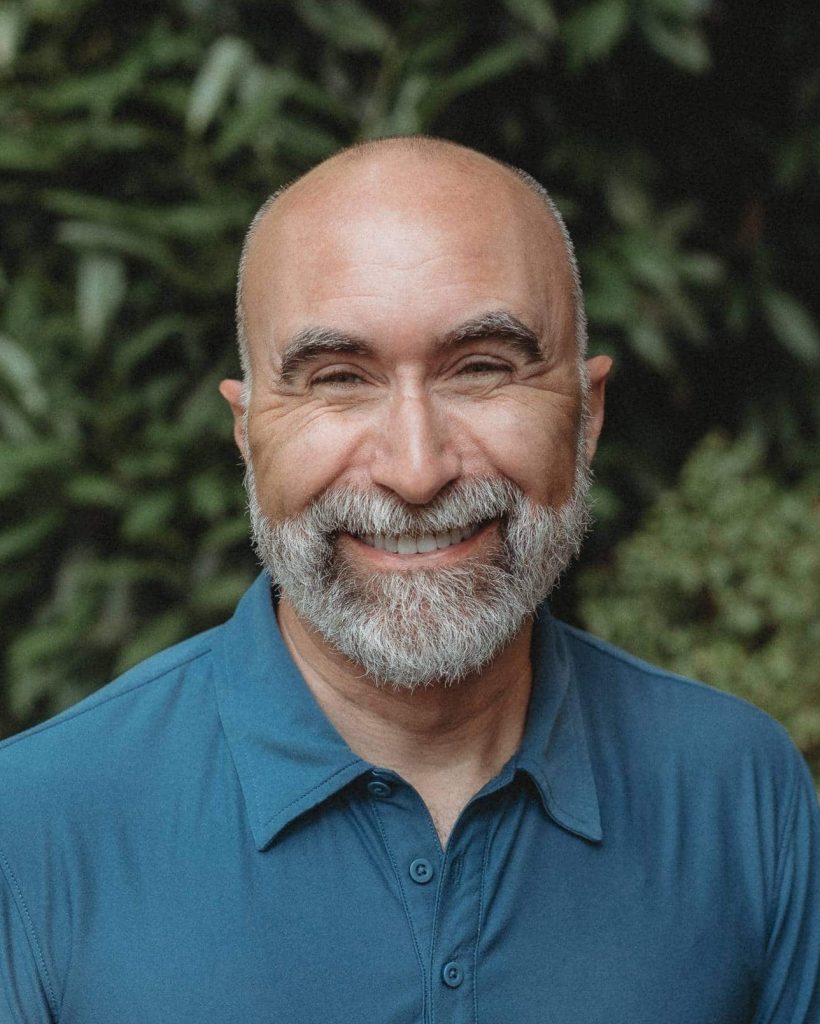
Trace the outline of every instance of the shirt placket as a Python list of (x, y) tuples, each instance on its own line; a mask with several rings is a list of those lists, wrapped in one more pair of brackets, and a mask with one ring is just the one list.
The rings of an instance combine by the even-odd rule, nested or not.
[(498, 802), (491, 794), (476, 800), (462, 813), (443, 852), (427, 808), (415, 790), (390, 771), (376, 770), (366, 785), (374, 815), (397, 880), (422, 969), (424, 992), (424, 1024), (473, 1024), (476, 1020), (476, 955), (482, 909), (486, 894), (486, 864), (490, 835), (497, 823), (490, 808)]
[(372, 816), (393, 871), (418, 958), (419, 978), (423, 1022), (429, 1022), (429, 964), (435, 917), (437, 896), (444, 858), (433, 823), (425, 805), (415, 790), (393, 772), (375, 768), (366, 781), (365, 790), (369, 798)]
[(429, 998), (431, 1024), (472, 1024), (476, 1021), (477, 949), (485, 893), (487, 849), (492, 826), (486, 800), (480, 800), (465, 810), (453, 830), (443, 860), (430, 955)]

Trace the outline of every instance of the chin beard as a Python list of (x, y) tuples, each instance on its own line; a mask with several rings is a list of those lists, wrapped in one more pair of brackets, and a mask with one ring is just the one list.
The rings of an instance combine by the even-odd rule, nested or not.
[[(517, 486), (502, 478), (473, 478), (456, 482), (431, 504), (420, 508), (409, 507), (391, 494), (343, 488), (328, 489), (298, 515), (272, 524), (259, 505), (252, 464), (248, 461), (245, 480), (255, 552), (296, 614), (331, 646), (360, 666), (375, 684), (407, 690), (437, 684), (449, 685), (481, 670), (511, 642), (558, 581), (579, 550), (590, 523), (587, 501), (590, 475), (579, 447), (574, 491), (566, 503), (554, 511), (532, 502)], [(395, 572), (364, 572), (342, 554), (338, 542), (339, 534), (419, 535), (467, 527), (493, 519), (500, 520), (499, 540), (491, 552), (450, 566)]]

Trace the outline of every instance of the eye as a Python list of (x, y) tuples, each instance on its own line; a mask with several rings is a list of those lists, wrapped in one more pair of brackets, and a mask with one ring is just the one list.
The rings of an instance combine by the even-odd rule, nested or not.
[(311, 382), (313, 386), (317, 386), (328, 385), (342, 388), (355, 386), (364, 382), (364, 378), (355, 371), (346, 369), (339, 369), (321, 373), (315, 376)]
[(485, 358), (480, 358), (467, 363), (458, 368), (457, 373), (460, 375), (480, 375), (506, 373), (510, 372), (511, 368), (508, 364)]

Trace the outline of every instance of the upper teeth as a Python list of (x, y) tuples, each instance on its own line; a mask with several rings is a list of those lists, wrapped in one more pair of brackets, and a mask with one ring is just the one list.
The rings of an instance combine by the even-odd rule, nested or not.
[(438, 549), (442, 549), (462, 542), (477, 532), (479, 525), (462, 528), (440, 533), (430, 534), (414, 537), (406, 534), (400, 535), (385, 535), (371, 534), (359, 535), (360, 540), (372, 547), (403, 555), (430, 552)]

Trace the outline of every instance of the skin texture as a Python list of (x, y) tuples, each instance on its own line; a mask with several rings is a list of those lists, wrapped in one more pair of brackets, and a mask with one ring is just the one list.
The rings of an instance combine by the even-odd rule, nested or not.
[[(329, 487), (342, 484), (391, 491), (409, 505), (425, 505), (459, 477), (506, 476), (542, 505), (558, 507), (571, 495), (581, 405), (576, 352), (572, 277), (559, 228), (543, 204), (508, 171), (474, 151), (433, 143), (418, 149), (386, 142), (366, 152), (345, 153), (324, 163), (291, 187), (262, 218), (249, 247), (245, 271), (244, 309), (254, 381), (246, 421), (240, 381), (224, 381), (219, 388), (233, 411), (236, 441), (245, 458), (252, 457), (261, 507), (274, 522), (298, 512)], [(530, 623), (484, 672), (456, 687), (432, 686), (410, 694), (374, 687), (357, 666), (331, 648), (281, 600), (277, 611), (285, 640), (316, 699), (356, 754), (401, 773), (426, 801), (443, 843), (465, 802), (514, 754), (522, 734), (530, 688)], [(366, 570), (411, 569), (477, 556), (497, 538), (495, 523), (465, 543), (426, 555), (402, 556), (374, 549), (349, 536), (340, 537), (340, 553)], [(493, 310), (512, 314), (537, 337), (542, 353), (534, 357), (505, 337), (475, 337), (448, 345), (448, 337), (466, 322)], [(283, 381), (281, 356), (301, 333), (318, 327), (356, 340), (361, 351), (321, 351)], [(599, 357), (587, 361), (590, 383), (586, 449), (591, 460), (603, 419), (604, 384), (611, 360)]]

